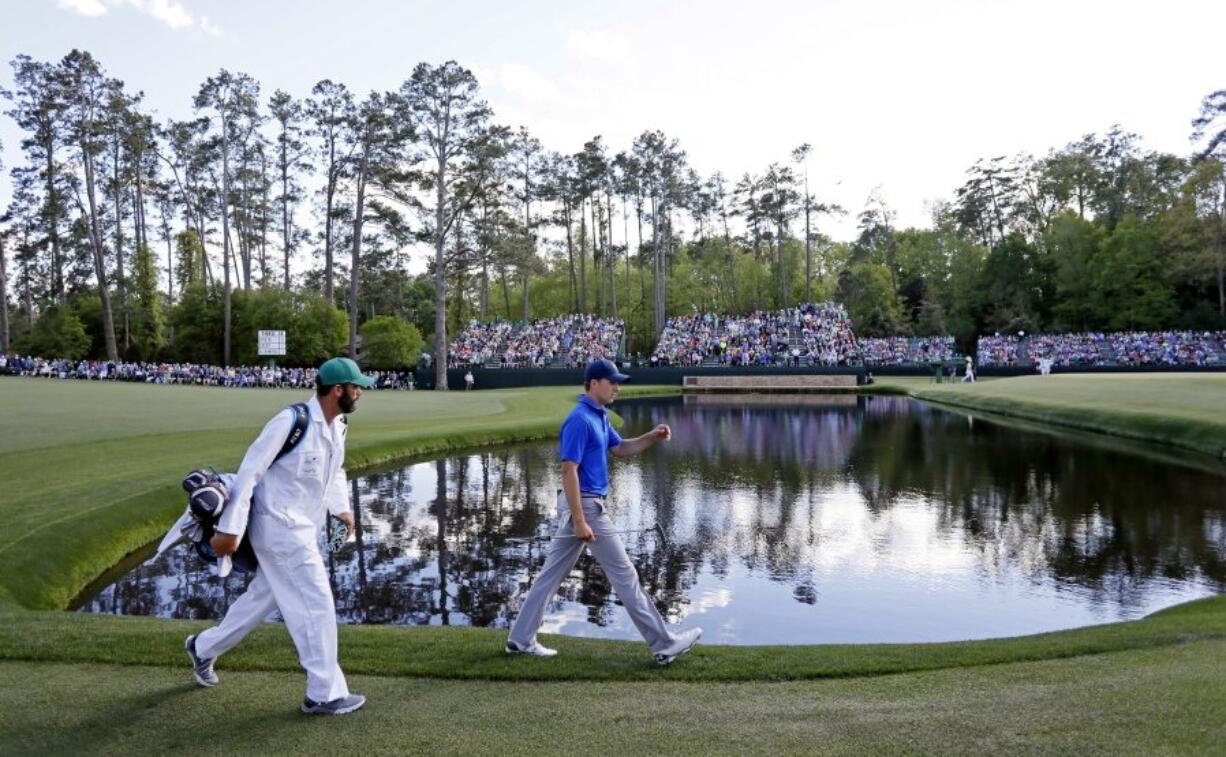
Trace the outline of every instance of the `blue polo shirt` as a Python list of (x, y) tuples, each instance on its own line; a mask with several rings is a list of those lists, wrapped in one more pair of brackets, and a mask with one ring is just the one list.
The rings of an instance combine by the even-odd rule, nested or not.
[(561, 460), (578, 463), (578, 475), (581, 491), (603, 496), (609, 491), (608, 466), (608, 450), (622, 443), (622, 439), (611, 426), (606, 409), (583, 394), (578, 397), (579, 402), (564, 421), (561, 427), (559, 451)]

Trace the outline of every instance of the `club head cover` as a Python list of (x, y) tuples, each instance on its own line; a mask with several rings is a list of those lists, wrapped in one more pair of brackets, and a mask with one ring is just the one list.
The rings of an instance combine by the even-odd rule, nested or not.
[(346, 543), (348, 535), (348, 527), (346, 523), (339, 519), (334, 519), (329, 530), (327, 548), (330, 553), (335, 553), (340, 551)]

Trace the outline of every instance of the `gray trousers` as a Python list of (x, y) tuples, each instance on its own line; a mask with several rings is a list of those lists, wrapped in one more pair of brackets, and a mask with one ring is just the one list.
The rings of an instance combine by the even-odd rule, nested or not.
[(674, 641), (658, 611), (642, 589), (637, 572), (627, 553), (622, 541), (611, 520), (606, 514), (603, 499), (583, 495), (582, 505), (586, 521), (596, 536), (593, 542), (587, 543), (575, 538), (565, 494), (558, 492), (559, 526), (550, 543), (546, 563), (530, 589), (510, 632), (509, 641), (523, 647), (534, 642), (548, 603), (556, 595), (561, 583), (574, 567), (583, 549), (587, 547), (599, 564), (634, 623), (653, 653), (663, 650)]

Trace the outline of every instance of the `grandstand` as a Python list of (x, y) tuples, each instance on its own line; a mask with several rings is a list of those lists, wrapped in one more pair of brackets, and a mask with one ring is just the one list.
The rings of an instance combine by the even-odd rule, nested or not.
[(858, 340), (858, 357), (865, 366), (887, 366), (926, 365), (936, 362), (944, 362), (958, 359), (955, 349), (955, 341), (953, 336), (941, 336), (937, 337), (912, 337), (866, 338)]
[(1046, 334), (1026, 336), (983, 336), (978, 339), (978, 354), (981, 367), (1032, 365), (1049, 358), (1056, 367), (1174, 366), (1226, 366), (1226, 331), (1166, 331), (1162, 332), (1135, 332), (1059, 334)]
[(624, 354), (625, 327), (623, 321), (602, 319), (592, 315), (575, 315), (513, 323), (500, 320), (486, 323), (472, 321), (450, 345), (448, 359), (449, 367), (524, 368), (562, 368), (579, 366), (596, 357), (615, 358)]
[(670, 318), (652, 354), (651, 363), (658, 366), (707, 367), (848, 365), (855, 361), (856, 341), (847, 312), (839, 303), (806, 303), (797, 307), (773, 311), (756, 311), (745, 316), (730, 316), (710, 313)]

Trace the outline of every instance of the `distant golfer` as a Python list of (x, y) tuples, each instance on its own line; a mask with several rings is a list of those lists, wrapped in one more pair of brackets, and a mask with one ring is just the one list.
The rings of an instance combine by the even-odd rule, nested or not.
[(350, 536), (354, 528), (346, 476), (343, 470), (347, 425), (344, 414), (354, 412), (363, 390), (373, 384), (349, 358), (332, 358), (318, 369), (315, 396), (307, 403), (309, 416), (306, 432), (294, 450), (274, 461), (293, 425), (294, 411), (288, 408), (271, 419), (245, 455), (210, 546), (219, 556), (233, 554), (246, 530), (259, 564), (254, 578), (219, 624), (185, 640), (197, 682), (206, 687), (218, 684), (213, 662), (261, 624), (274, 609), (280, 611), (308, 677), (303, 713), (338, 715), (353, 712), (365, 704), (365, 697), (350, 693), (337, 659), (337, 625), (333, 596), (317, 539), (329, 511), (348, 525)]
[(965, 372), (962, 380), (963, 384), (967, 382), (974, 383), (976, 380), (974, 369), (973, 358), (968, 355), (965, 362)]
[(556, 593), (563, 579), (573, 569), (585, 545), (595, 557), (639, 631), (648, 644), (658, 664), (667, 665), (692, 648), (702, 635), (700, 627), (675, 633), (669, 631), (656, 608), (642, 588), (635, 568), (606, 511), (606, 496), (609, 490), (608, 455), (627, 458), (671, 437), (671, 428), (663, 423), (639, 437), (623, 440), (611, 426), (605, 408), (616, 399), (621, 383), (630, 380), (610, 360), (594, 360), (585, 368), (584, 393), (561, 427), (560, 452), (563, 489), (558, 493), (557, 510), (560, 523), (550, 543), (545, 566), (532, 586), (510, 632), (505, 650), (509, 654), (524, 654), (546, 657), (557, 655), (555, 650), (543, 646), (535, 639), (547, 604)]

